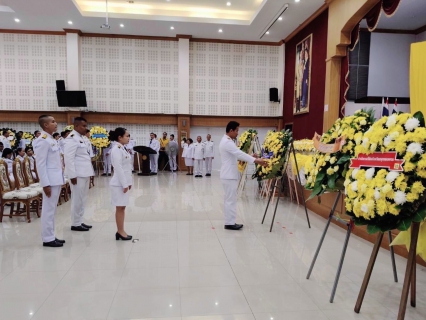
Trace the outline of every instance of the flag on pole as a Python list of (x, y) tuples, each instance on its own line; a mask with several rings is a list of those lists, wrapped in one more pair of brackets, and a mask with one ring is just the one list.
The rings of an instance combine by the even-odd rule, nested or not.
[(389, 109), (388, 98), (386, 99), (386, 103), (384, 103), (384, 98), (382, 98), (382, 106), (383, 108), (382, 113), (382, 117), (385, 116), (389, 116)]
[(397, 106), (398, 108), (397, 102), (397, 98), (395, 98), (394, 106), (392, 114), (393, 113), (398, 113), (398, 109)]

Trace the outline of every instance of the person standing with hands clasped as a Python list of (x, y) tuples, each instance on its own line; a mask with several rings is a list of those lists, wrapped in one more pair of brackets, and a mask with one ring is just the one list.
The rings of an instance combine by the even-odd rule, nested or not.
[(212, 168), (212, 161), (214, 158), (214, 143), (215, 142), (211, 141), (211, 136), (209, 133), (207, 136), (207, 141), (204, 142), (205, 149), (204, 154), (205, 158), (206, 174), (205, 176), (207, 177), (211, 176)]
[(86, 142), (87, 123), (86, 118), (78, 117), (74, 119), (74, 129), (69, 136), (65, 139), (64, 148), (65, 172), (70, 180), (71, 193), (71, 231), (88, 231), (92, 226), (83, 223), (83, 219), (87, 197), (89, 190), (90, 177), (95, 175), (91, 161), (92, 149)]
[(43, 115), (39, 117), (39, 124), (43, 130), (39, 138), (33, 141), (33, 147), (37, 155), (37, 169), (40, 180), (40, 186), (43, 187), (43, 200), (41, 220), (43, 246), (50, 247), (62, 247), (65, 242), (64, 240), (60, 240), (55, 237), (55, 215), (61, 188), (62, 185), (65, 184), (60, 153), (60, 149), (55, 139), (51, 136), (57, 129), (57, 124), (54, 118), (48, 115)]
[(194, 162), (195, 178), (202, 178), (202, 174), (203, 162), (205, 159), (204, 152), (205, 154), (205, 147), (203, 143), (201, 142), (202, 140), (201, 136), (197, 136), (197, 142), (193, 144), (193, 158)]
[(121, 127), (117, 127), (112, 133), (111, 139), (117, 142), (111, 150), (111, 161), (114, 168), (114, 174), (110, 182), (111, 196), (111, 204), (116, 207), (116, 217), (117, 231), (115, 235), (116, 240), (131, 240), (132, 236), (127, 234), (124, 230), (125, 209), (129, 202), (129, 192), (132, 186), (132, 161), (131, 156), (124, 146), (129, 143), (130, 135), (127, 130)]
[(231, 120), (226, 127), (226, 133), (220, 143), (219, 147), (222, 163), (220, 174), (221, 181), (224, 189), (224, 208), (225, 224), (224, 228), (230, 230), (238, 230), (242, 228), (243, 224), (236, 224), (237, 210), (237, 192), (239, 175), (237, 160), (244, 161), (248, 163), (255, 163), (266, 167), (268, 163), (265, 159), (257, 158), (257, 155), (251, 156), (245, 153), (238, 148), (234, 142), (238, 135), (239, 127), (239, 123)]

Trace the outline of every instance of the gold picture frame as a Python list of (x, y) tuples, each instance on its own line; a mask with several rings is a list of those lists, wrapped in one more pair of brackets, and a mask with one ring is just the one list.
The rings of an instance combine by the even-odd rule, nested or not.
[(293, 111), (293, 115), (309, 113), (310, 105), (311, 74), (312, 58), (312, 44), (313, 34), (312, 33), (296, 45), (295, 69), (294, 88)]

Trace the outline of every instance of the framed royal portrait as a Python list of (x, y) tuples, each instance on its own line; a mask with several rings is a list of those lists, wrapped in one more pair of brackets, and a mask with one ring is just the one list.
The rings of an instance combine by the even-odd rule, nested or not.
[(311, 34), (297, 44), (296, 48), (295, 71), (294, 90), (293, 113), (295, 115), (301, 114), (309, 112), (310, 104), (311, 65), (312, 61), (311, 57), (312, 55), (312, 42), (313, 34)]

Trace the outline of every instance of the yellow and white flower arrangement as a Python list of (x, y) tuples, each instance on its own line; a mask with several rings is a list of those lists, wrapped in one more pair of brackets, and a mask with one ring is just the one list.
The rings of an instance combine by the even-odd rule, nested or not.
[(284, 173), (284, 166), (286, 162), (287, 151), (290, 143), (292, 139), (292, 132), (287, 130), (283, 130), (277, 132), (273, 131), (269, 131), (262, 146), (262, 152), (261, 157), (267, 159), (269, 163), (267, 167), (264, 167), (256, 165), (256, 170), (252, 177), (253, 179), (256, 178), (259, 180), (271, 179), (273, 178), (282, 177)]
[(328, 131), (321, 136), (321, 143), (326, 144), (334, 144), (338, 138), (344, 138), (346, 142), (340, 150), (334, 153), (324, 153), (317, 151), (313, 157), (307, 160), (305, 166), (306, 181), (305, 188), (312, 191), (310, 199), (316, 196), (319, 196), (327, 191), (343, 190), (343, 185), (347, 172), (349, 168), (350, 160), (355, 153), (355, 148), (358, 142), (362, 140), (363, 134), (369, 130), (374, 121), (373, 110), (366, 111), (360, 110), (353, 115), (345, 117), (342, 119), (338, 119)]
[(8, 128), (4, 128), (0, 129), (0, 135), (3, 135), (4, 130), (9, 132), (9, 136), (8, 139), (10, 144), (12, 148), (13, 149), (14, 149), (16, 140), (16, 136), (15, 135), (16, 131), (14, 129)]
[(313, 140), (307, 139), (303, 139), (301, 140), (297, 140), (293, 142), (294, 148), (296, 152), (303, 153), (312, 153), (316, 151), (315, 147), (314, 146)]
[(383, 232), (397, 228), (402, 231), (407, 230), (413, 221), (420, 222), (426, 218), (426, 153), (426, 130), (423, 115), (419, 112), (413, 115), (406, 113), (394, 114), (388, 117), (384, 117), (375, 123), (363, 136), (356, 139), (355, 156), (362, 154), (370, 154), (374, 152), (396, 152), (397, 159), (404, 160), (402, 172), (394, 171), (387, 168), (371, 168), (351, 169), (347, 171), (344, 184), (346, 195), (346, 211), (358, 225), (367, 225), (369, 233)]
[(90, 140), (93, 146), (99, 149), (108, 147), (110, 145), (110, 141), (108, 137), (108, 133), (106, 129), (100, 126), (95, 126), (90, 129)]
[(33, 134), (29, 132), (24, 132), (22, 136), (22, 139), (24, 139), (31, 142), (30, 143), (31, 145), (31, 143), (34, 139), (35, 138), (34, 134)]
[[(252, 129), (248, 129), (239, 136), (238, 141), (238, 145), (240, 150), (246, 153), (248, 153), (250, 149), (252, 141), (254, 140), (258, 133), (256, 130)], [(243, 161), (238, 161), (238, 168), (239, 172), (243, 173), (247, 165), (247, 163)]]
[(74, 129), (74, 125), (69, 125), (65, 127), (64, 130), (65, 132), (66, 130), (73, 131)]

